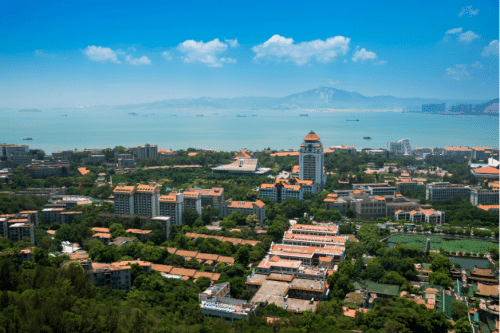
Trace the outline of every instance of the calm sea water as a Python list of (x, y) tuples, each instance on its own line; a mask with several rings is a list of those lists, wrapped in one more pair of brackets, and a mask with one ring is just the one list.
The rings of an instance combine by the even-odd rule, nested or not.
[[(387, 148), (387, 141), (409, 138), (413, 148), (418, 147), (457, 146), (489, 146), (498, 147), (499, 137), (499, 117), (486, 117), (448, 116), (386, 112), (307, 112), (309, 116), (298, 116), (305, 111), (287, 111), (265, 110), (241, 112), (235, 111), (135, 111), (139, 116), (129, 115), (130, 110), (111, 109), (107, 110), (83, 109), (79, 111), (44, 111), (37, 113), (21, 113), (17, 111), (0, 111), (0, 142), (23, 144), (28, 144), (33, 148), (42, 148), (49, 154), (53, 151), (113, 147), (120, 145), (127, 147), (142, 145), (146, 143), (155, 144), (164, 149), (213, 148), (220, 150), (237, 150), (243, 148), (259, 150), (269, 147), (273, 149), (298, 149), (304, 137), (310, 130), (314, 130), (320, 137), (325, 147), (332, 145), (352, 145), (359, 149), (366, 148)], [(373, 140), (364, 140), (363, 136), (370, 136)], [(32, 137), (34, 141), (22, 141), (28, 137)], [(359, 119), (359, 121), (345, 121), (349, 119)]]

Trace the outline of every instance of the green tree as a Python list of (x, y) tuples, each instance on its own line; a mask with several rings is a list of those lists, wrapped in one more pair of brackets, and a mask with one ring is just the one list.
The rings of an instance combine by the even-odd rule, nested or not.
[(461, 317), (463, 318), (458, 319), (455, 324), (453, 328), (455, 332), (456, 333), (468, 333), (472, 332), (472, 328), (467, 318)]
[(250, 253), (248, 249), (248, 247), (244, 246), (238, 249), (235, 256), (235, 262), (240, 264), (244, 267), (246, 267), (250, 262)]
[(460, 301), (456, 300), (457, 301), (452, 302), (451, 307), (451, 313), (454, 318), (457, 319), (464, 317), (466, 317), (468, 313), (468, 308), (466, 304)]
[(196, 210), (190, 209), (185, 209), (182, 215), (182, 223), (191, 227), (193, 226), (195, 222), (200, 216)]
[(439, 285), (445, 287), (445, 288), (452, 285), (453, 281), (449, 275), (442, 271), (440, 271), (429, 274), (429, 283)]
[(254, 230), (255, 228), (259, 223), (259, 221), (256, 215), (254, 214), (247, 216), (246, 221), (247, 225), (249, 226), (251, 230)]

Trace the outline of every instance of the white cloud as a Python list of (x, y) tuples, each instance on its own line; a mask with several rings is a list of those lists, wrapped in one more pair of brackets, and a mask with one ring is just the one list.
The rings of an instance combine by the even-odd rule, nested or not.
[(116, 63), (120, 63), (117, 58), (117, 53), (111, 49), (99, 46), (97, 46), (91, 45), (93, 46), (88, 46), (83, 52), (90, 60), (98, 62), (106, 62), (108, 61)]
[(479, 10), (480, 9), (473, 9), (473, 7), (471, 6), (465, 6), (467, 7), (462, 7), (461, 11), (458, 14), (459, 17), (467, 16), (472, 17), (478, 14)]
[(255, 54), (254, 60), (265, 59), (278, 61), (282, 60), (286, 62), (292, 62), (299, 66), (305, 65), (314, 59), (319, 63), (328, 63), (334, 60), (340, 55), (344, 55), (348, 52), (349, 48), (350, 39), (342, 36), (337, 36), (329, 38), (324, 41), (320, 40), (307, 41), (295, 44), (293, 38), (286, 38), (279, 35), (275, 35), (262, 44), (254, 46), (252, 49)]
[(237, 60), (232, 58), (228, 58), (230, 57), (226, 58), (220, 58), (220, 62), (222, 63), (235, 64), (237, 63)]
[(329, 79), (327, 80), (328, 84), (332, 85), (336, 85), (340, 83), (338, 80)]
[(463, 29), (462, 27), (457, 27), (459, 28), (454, 28), (447, 31), (446, 32), (445, 34), (455, 34), (460, 33), (464, 30)]
[(485, 57), (490, 56), (498, 56), (499, 54), (499, 41), (497, 40), (493, 40), (488, 45), (484, 47), (482, 52), (481, 55)]
[(468, 43), (469, 43), (476, 39), (480, 38), (481, 37), (474, 32), (470, 30), (467, 31), (459, 34), (458, 40), (461, 42)]
[(160, 54), (166, 59), (164, 60), (171, 61), (173, 58), (169, 51), (165, 51)]
[(471, 77), (469, 70), (467, 68), (467, 64), (458, 64), (453, 67), (450, 67), (446, 68), (446, 76), (450, 79), (457, 81), (462, 81), (470, 79)]
[(368, 51), (364, 48), (360, 48), (362, 49), (357, 49), (352, 59), (353, 62), (357, 62), (359, 60), (364, 61), (369, 60), (373, 60), (377, 58), (377, 57), (376, 53), (369, 51)]
[(56, 56), (55, 54), (48, 53), (42, 50), (38, 49), (36, 50), (34, 50), (34, 55), (38, 57), (53, 58), (57, 57)]
[(481, 62), (477, 61), (473, 63), (469, 66), (475, 69), (481, 69), (483, 68), (483, 64), (482, 66)]
[(387, 61), (386, 60), (383, 60), (373, 63), (375, 65), (383, 65), (387, 63)]
[(224, 39), (225, 42), (231, 47), (237, 47), (241, 44), (238, 43), (237, 37), (236, 39)]
[(126, 62), (132, 65), (149, 65), (151, 64), (151, 60), (148, 57), (144, 56), (143, 56), (139, 58), (133, 58), (129, 55), (126, 55), (125, 58)]
[(222, 63), (218, 57), (218, 55), (226, 50), (228, 46), (227, 44), (223, 43), (217, 38), (213, 40), (206, 43), (202, 41), (198, 42), (193, 40), (187, 40), (182, 43), (178, 45), (177, 49), (187, 55), (183, 58), (185, 62), (199, 62), (207, 65), (210, 67), (221, 67)]

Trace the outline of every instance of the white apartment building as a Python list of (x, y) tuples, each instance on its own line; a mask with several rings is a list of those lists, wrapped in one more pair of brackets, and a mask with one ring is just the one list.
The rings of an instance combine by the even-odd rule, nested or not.
[(488, 190), (480, 188), (475, 188), (470, 191), (470, 200), (472, 204), (476, 206), (481, 205), (498, 205), (499, 201), (499, 191), (497, 190)]
[(183, 192), (184, 196), (184, 203), (183, 208), (184, 210), (189, 209), (195, 210), (199, 214), (201, 215), (202, 203), (201, 194), (197, 192), (193, 191), (185, 191)]
[(388, 151), (392, 151), (397, 155), (411, 155), (412, 153), (411, 147), (409, 139), (401, 139), (403, 140), (395, 141), (388, 141), (387, 145), (387, 149)]
[(134, 212), (136, 215), (153, 217), (158, 216), (159, 213), (158, 200), (160, 196), (160, 191), (159, 186), (154, 183), (150, 183), (149, 185), (141, 185), (137, 186), (135, 191), (134, 198)]
[(324, 167), (324, 155), (323, 146), (318, 136), (312, 131), (304, 138), (304, 141), (301, 145), (299, 151), (299, 180), (310, 180), (314, 182), (313, 190), (315, 194), (321, 191), (326, 183), (326, 173)]
[(252, 215), (256, 215), (262, 225), (265, 219), (265, 205), (262, 201), (258, 200), (254, 202), (236, 201), (231, 200), (233, 199), (229, 199), (223, 203), (220, 208), (220, 215), (224, 218), (230, 215), (234, 211), (239, 211), (243, 212), (247, 216)]
[(135, 186), (125, 186), (122, 182), (113, 190), (115, 209), (115, 213), (119, 215), (129, 215), (131, 216), (136, 215), (134, 208), (134, 202)]
[(164, 195), (159, 197), (159, 216), (169, 216), (171, 219), (171, 224), (179, 225), (182, 224), (183, 207), (184, 197), (183, 193), (171, 193), (168, 195)]

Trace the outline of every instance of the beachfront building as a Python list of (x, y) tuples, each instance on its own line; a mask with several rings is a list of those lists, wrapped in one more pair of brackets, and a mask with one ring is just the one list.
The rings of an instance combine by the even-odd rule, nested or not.
[(339, 151), (344, 153), (348, 155), (356, 155), (357, 151), (355, 147), (353, 146), (345, 146), (341, 144), (342, 145), (336, 146), (330, 146), (329, 149), (333, 152)]
[(387, 150), (393, 152), (397, 155), (411, 155), (412, 151), (409, 139), (402, 139), (398, 141), (388, 141), (387, 146)]
[(262, 201), (258, 200), (254, 202), (236, 201), (231, 200), (233, 199), (227, 199), (220, 207), (220, 215), (224, 218), (230, 215), (234, 211), (239, 211), (245, 214), (245, 216), (256, 215), (258, 219), (261, 224), (265, 221), (265, 205)]
[(29, 146), (27, 145), (7, 144), (5, 143), (0, 143), (0, 157), (15, 155), (22, 155), (29, 152)]
[(446, 157), (455, 159), (458, 163), (464, 163), (468, 161), (468, 160), (472, 158), (473, 153), (472, 149), (471, 149), (467, 147), (443, 147), (444, 151), (444, 156)]
[(157, 145), (151, 145), (148, 143), (143, 146), (139, 146), (137, 147), (138, 157), (140, 159), (154, 158), (158, 157), (158, 149)]
[(317, 136), (313, 130), (306, 135), (303, 142), (301, 145), (299, 151), (299, 179), (313, 181), (313, 194), (320, 192), (326, 183), (326, 174), (324, 166), (324, 155), (323, 146), (318, 135)]

